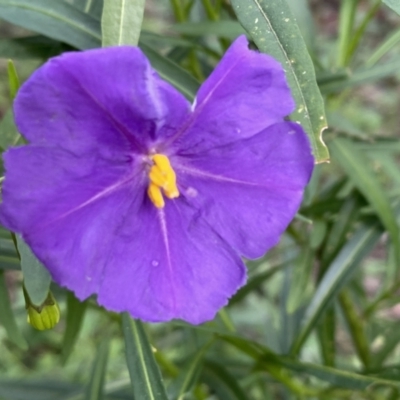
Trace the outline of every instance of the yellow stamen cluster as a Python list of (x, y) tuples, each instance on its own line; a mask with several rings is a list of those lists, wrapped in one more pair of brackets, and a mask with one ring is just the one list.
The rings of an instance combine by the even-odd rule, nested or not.
[(151, 157), (154, 164), (151, 168), (149, 174), (150, 183), (148, 189), (148, 195), (153, 204), (158, 208), (163, 208), (165, 204), (163, 194), (168, 198), (172, 199), (179, 196), (179, 192), (176, 183), (176, 175), (167, 156), (160, 154), (156, 154)]

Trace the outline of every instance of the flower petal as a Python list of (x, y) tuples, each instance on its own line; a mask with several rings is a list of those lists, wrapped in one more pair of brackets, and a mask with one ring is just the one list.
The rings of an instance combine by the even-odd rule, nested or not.
[[(158, 322), (177, 318), (196, 324), (212, 319), (220, 308), (227, 304), (228, 300), (245, 281), (245, 267), (238, 255), (226, 243), (201, 217), (199, 213), (183, 201), (168, 200), (164, 209), (157, 209), (148, 202), (142, 203), (139, 210), (135, 210), (136, 220), (130, 219), (118, 230), (119, 240), (115, 242), (112, 253), (104, 273), (104, 282), (99, 291), (98, 301), (107, 308), (116, 311), (128, 311), (133, 316), (148, 321)], [(127, 215), (133, 215), (132, 210)]]
[(176, 169), (180, 191), (183, 196), (203, 213), (204, 217), (226, 241), (241, 254), (249, 258), (256, 258), (261, 256), (270, 248), (275, 245), (299, 208), (304, 190), (313, 169), (313, 159), (308, 138), (299, 124), (287, 122), (274, 125), (251, 138), (215, 148), (197, 155), (181, 156), (173, 160)]
[(71, 52), (52, 59), (36, 71), (21, 88), (15, 102), (16, 123), (20, 131), (31, 143), (60, 146), (76, 153), (89, 152), (101, 144), (118, 149), (129, 147), (133, 149), (143, 148), (146, 143), (159, 137), (171, 134), (187, 115), (189, 105), (183, 96), (167, 83), (159, 78), (141, 51), (134, 47), (117, 47), (79, 52)]
[(283, 68), (276, 60), (269, 56), (249, 49), (247, 40), (245, 36), (240, 36), (231, 46), (215, 69), (199, 90), (191, 121), (186, 124), (181, 133), (180, 146), (190, 148), (193, 153), (241, 139), (253, 136), (273, 124), (280, 121), (294, 110), (295, 105), (287, 84)]
[(245, 268), (238, 254), (202, 219), (200, 214), (182, 199), (179, 204), (174, 200), (167, 200), (164, 210), (157, 210), (146, 195), (147, 177), (122, 160), (112, 165), (96, 159), (84, 160), (78, 166), (73, 155), (61, 149), (30, 146), (9, 150), (6, 155), (7, 178), (4, 183), (4, 200), (0, 207), (0, 221), (8, 228), (20, 232), (33, 251), (48, 269), (56, 282), (74, 291), (81, 300), (97, 293), (99, 303), (108, 309), (116, 311), (128, 311), (134, 317), (149, 321), (163, 321), (179, 317), (194, 324), (213, 318), (218, 309), (227, 303), (227, 299), (245, 282)]
[[(59, 148), (29, 145), (22, 147), (9, 149), (4, 155), (6, 171), (6, 178), (3, 183), (2, 194), (3, 200), (0, 206), (0, 222), (10, 230), (24, 234), (28, 232), (40, 232), (42, 227), (69, 216), (80, 209), (86, 209), (86, 206), (96, 202), (126, 185), (132, 185), (133, 180), (140, 183), (140, 179), (146, 179), (145, 175), (135, 159), (131, 159), (122, 153), (110, 160), (100, 157), (95, 153), (82, 157), (78, 157), (69, 152)], [(71, 240), (66, 233), (65, 240)]]

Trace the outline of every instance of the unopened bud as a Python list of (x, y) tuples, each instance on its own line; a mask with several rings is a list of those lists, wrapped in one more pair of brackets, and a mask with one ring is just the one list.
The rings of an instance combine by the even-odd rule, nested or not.
[(54, 328), (60, 320), (60, 312), (59, 307), (56, 301), (51, 292), (49, 292), (48, 296), (41, 306), (37, 306), (33, 305), (30, 301), (28, 296), (25, 297), (26, 301), (27, 316), (27, 320), (35, 329), (42, 330), (46, 330)]

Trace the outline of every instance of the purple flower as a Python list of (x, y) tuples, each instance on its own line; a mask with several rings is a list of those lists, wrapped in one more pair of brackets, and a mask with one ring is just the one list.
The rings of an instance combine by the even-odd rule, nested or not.
[(59, 284), (73, 290), (80, 300), (96, 293), (98, 302), (109, 310), (127, 311), (134, 317), (149, 321), (166, 321), (177, 317), (195, 324), (211, 319), (245, 281), (245, 267), (240, 256), (258, 258), (275, 245), (298, 209), (313, 167), (313, 160), (308, 139), (300, 125), (283, 120), (295, 107), (281, 65), (268, 55), (249, 50), (246, 38), (241, 36), (234, 42), (212, 74), (201, 87), (193, 105), (165, 81), (161, 80), (137, 47), (119, 47), (69, 53), (52, 59), (33, 74), (20, 90), (15, 103), (16, 124), (30, 145), (8, 150), (4, 156), (7, 173), (3, 188), (3, 202), (0, 209), (0, 220), (4, 226), (22, 235)]

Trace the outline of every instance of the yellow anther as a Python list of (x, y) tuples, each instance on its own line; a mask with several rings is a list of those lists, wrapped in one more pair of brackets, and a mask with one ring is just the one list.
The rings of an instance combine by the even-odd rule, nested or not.
[(153, 204), (158, 208), (163, 208), (165, 204), (164, 201), (161, 191), (160, 187), (153, 183), (150, 183), (148, 189), (148, 195)]
[(167, 156), (160, 154), (155, 154), (152, 158), (154, 164), (151, 168), (149, 174), (150, 183), (148, 190), (148, 195), (150, 199), (157, 208), (161, 208), (164, 207), (164, 201), (162, 195), (161, 189), (166, 197), (171, 199), (179, 196), (179, 192), (176, 183), (176, 175)]

